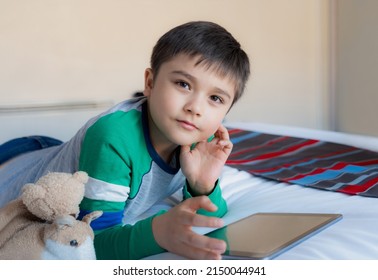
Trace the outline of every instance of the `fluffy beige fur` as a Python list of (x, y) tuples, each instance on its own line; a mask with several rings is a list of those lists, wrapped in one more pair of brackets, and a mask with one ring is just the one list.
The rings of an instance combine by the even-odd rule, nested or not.
[(89, 214), (80, 221), (75, 219), (79, 212), (79, 204), (83, 197), (85, 185), (88, 179), (86, 172), (77, 172), (73, 174), (65, 173), (50, 173), (42, 177), (34, 184), (26, 184), (23, 188), (20, 198), (13, 201), (0, 209), (0, 259), (91, 259), (95, 258), (93, 243), (93, 232), (89, 225), (92, 220), (100, 216), (103, 212), (97, 211)]

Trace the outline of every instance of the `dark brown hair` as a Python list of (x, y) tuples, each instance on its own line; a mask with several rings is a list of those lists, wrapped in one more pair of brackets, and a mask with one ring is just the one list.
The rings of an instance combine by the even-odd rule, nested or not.
[(235, 103), (242, 95), (250, 73), (250, 68), (248, 56), (241, 48), (239, 43), (226, 29), (215, 23), (204, 21), (195, 21), (180, 25), (170, 30), (161, 37), (153, 48), (151, 59), (151, 68), (157, 76), (160, 68), (163, 63), (168, 61), (179, 54), (186, 54), (190, 56), (199, 56), (198, 64), (204, 64), (209, 68), (213, 67), (219, 74), (225, 77), (229, 77), (236, 82), (236, 91), (233, 103)]

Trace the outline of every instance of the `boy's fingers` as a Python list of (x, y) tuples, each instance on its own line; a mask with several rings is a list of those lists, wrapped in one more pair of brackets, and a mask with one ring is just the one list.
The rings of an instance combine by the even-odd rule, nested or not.
[(219, 239), (213, 238), (211, 238), (207, 236), (197, 234), (193, 232), (191, 232), (188, 236), (187, 240), (183, 240), (190, 246), (191, 246), (199, 248), (207, 248), (207, 249), (221, 254), (221, 253), (225, 252), (226, 248), (226, 244), (225, 241)]
[(222, 218), (212, 217), (196, 214), (191, 214), (193, 215), (188, 216), (187, 222), (188, 220), (188, 225), (192, 226), (201, 227), (207, 227), (218, 228), (223, 226), (224, 224)]
[(186, 145), (182, 145), (184, 146), (181, 146), (181, 152), (179, 153), (186, 153), (190, 152), (190, 146)]
[(232, 149), (233, 145), (231, 141), (229, 140), (221, 140), (217, 143), (223, 147), (224, 150), (224, 148), (228, 149)]
[(185, 212), (180, 215), (180, 223), (181, 223), (188, 226), (195, 227), (207, 227), (218, 228), (223, 226), (224, 224), (222, 219), (220, 218), (215, 217), (211, 217), (194, 213), (189, 212)]
[(184, 253), (186, 257), (194, 259), (219, 259), (221, 254), (225, 252), (227, 245), (225, 241), (218, 239), (198, 234), (192, 231), (191, 231), (186, 234), (180, 236), (180, 241), (179, 245), (177, 245), (181, 247), (180, 251)]
[(187, 225), (191, 226), (206, 227), (223, 227), (223, 220), (219, 218), (215, 217), (211, 217), (198, 214), (196, 214), (196, 210), (203, 209), (209, 211), (215, 211), (217, 208), (210, 200), (207, 196), (201, 196), (199, 197), (191, 198), (186, 200), (182, 203), (181, 207), (186, 207), (190, 211), (185, 211), (181, 212), (180, 218), (180, 222)]
[(216, 133), (216, 136), (221, 140), (228, 140), (230, 139), (229, 136), (228, 130), (222, 125), (218, 128), (218, 129)]
[(194, 212), (200, 209), (203, 209), (208, 211), (213, 212), (217, 210), (217, 206), (212, 203), (210, 199), (206, 196), (198, 196), (186, 200), (182, 203)]
[(180, 247), (181, 255), (182, 255), (187, 258), (191, 259), (210, 260), (217, 260), (221, 259), (221, 253), (223, 253), (224, 252), (219, 252), (191, 246), (192, 245), (181, 244), (181, 249)]

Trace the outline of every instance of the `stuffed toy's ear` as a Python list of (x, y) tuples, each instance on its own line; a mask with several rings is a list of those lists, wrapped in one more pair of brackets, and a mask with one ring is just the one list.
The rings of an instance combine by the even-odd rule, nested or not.
[(37, 198), (41, 198), (45, 197), (46, 191), (46, 190), (38, 185), (30, 183), (26, 184), (25, 184), (22, 189), (22, 197), (26, 199), (33, 200)]
[[(40, 204), (39, 200), (44, 199), (46, 195), (46, 189), (38, 185), (29, 183), (25, 184), (22, 190), (22, 193), (21, 198), (24, 204), (28, 209), (30, 211), (34, 214), (32, 210), (33, 208), (34, 210), (35, 206)], [(52, 211), (50, 209), (46, 209), (44, 210), (48, 213)]]
[(66, 227), (66, 226), (70, 226), (72, 227), (76, 221), (77, 220), (73, 217), (69, 215), (65, 215), (67, 216), (63, 216), (57, 217), (55, 221), (53, 222), (59, 227), (57, 228), (62, 229)]
[(82, 221), (88, 224), (88, 225), (94, 220), (100, 217), (103, 213), (102, 211), (94, 211), (88, 214), (83, 217)]
[(94, 237), (93, 231), (87, 222), (80, 221), (69, 215), (64, 215), (56, 218), (52, 224), (47, 224), (44, 231), (43, 239), (45, 244), (44, 251), (42, 255), (42, 259), (96, 259), (93, 241)]
[(73, 174), (73, 177), (80, 182), (84, 184), (87, 183), (88, 179), (88, 177), (87, 173), (82, 171), (78, 171)]

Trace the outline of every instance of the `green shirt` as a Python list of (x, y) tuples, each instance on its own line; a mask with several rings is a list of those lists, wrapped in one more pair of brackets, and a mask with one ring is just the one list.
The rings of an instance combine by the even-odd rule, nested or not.
[[(146, 98), (127, 100), (114, 111), (104, 115), (95, 121), (86, 131), (81, 148), (79, 162), (79, 169), (88, 173), (89, 180), (86, 186), (85, 197), (80, 206), (81, 210), (80, 217), (94, 210), (102, 210), (104, 215), (90, 223), (95, 232), (95, 246), (97, 259), (138, 259), (165, 251), (156, 242), (153, 235), (151, 223), (154, 216), (162, 213), (158, 213), (151, 217), (138, 221), (131, 225), (129, 221), (133, 222), (137, 217), (145, 212), (152, 206), (170, 196), (182, 187), (184, 200), (191, 197), (190, 189), (180, 169), (179, 162), (179, 149), (169, 165), (163, 161), (154, 149), (150, 141), (148, 125)], [(200, 209), (199, 214), (219, 216), (223, 216), (227, 210), (227, 205), (222, 197), (220, 187), (218, 183), (209, 197), (219, 208), (214, 214)]]

